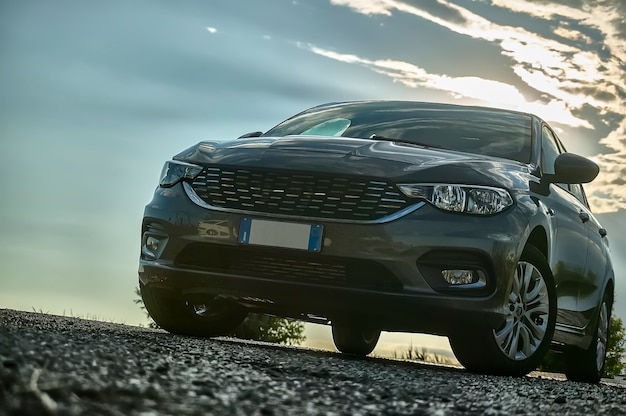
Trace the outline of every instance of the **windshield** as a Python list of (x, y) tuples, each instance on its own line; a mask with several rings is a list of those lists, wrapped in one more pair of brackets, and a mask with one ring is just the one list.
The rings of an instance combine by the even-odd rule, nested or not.
[(523, 114), (482, 108), (411, 102), (388, 102), (359, 102), (338, 104), (313, 108), (291, 118), (268, 131), (263, 136), (312, 135), (337, 136), (368, 139), (378, 137), (472, 153), (515, 160), (528, 164), (531, 157), (531, 116)]

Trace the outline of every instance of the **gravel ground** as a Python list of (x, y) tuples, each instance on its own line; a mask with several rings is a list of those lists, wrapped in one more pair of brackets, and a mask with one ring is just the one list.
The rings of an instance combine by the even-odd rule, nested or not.
[(376, 358), (359, 359), (328, 352), (278, 346), (223, 338), (210, 340), (176, 336), (158, 330), (43, 314), (0, 309), (0, 415), (228, 415), (508, 415), (512, 414), (573, 415), (626, 415), (626, 386), (609, 382), (593, 385), (570, 382), (544, 376), (517, 378), (474, 375), (459, 369)]

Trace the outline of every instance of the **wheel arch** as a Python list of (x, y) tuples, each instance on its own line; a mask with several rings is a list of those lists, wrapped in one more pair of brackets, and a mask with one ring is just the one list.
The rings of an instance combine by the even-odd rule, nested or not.
[(549, 259), (549, 254), (548, 239), (546, 231), (543, 227), (539, 225), (534, 228), (526, 241), (526, 245), (530, 244), (539, 250), (543, 255), (547, 259)]
[(610, 296), (609, 301), (610, 306), (612, 311), (614, 299), (614, 288), (615, 284), (614, 280), (614, 276), (611, 275), (607, 280), (605, 286), (603, 293), (605, 293), (609, 295)]

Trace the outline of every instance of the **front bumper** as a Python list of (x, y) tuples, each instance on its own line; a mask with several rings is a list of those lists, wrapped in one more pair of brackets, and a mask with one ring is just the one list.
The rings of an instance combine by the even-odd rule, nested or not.
[[(243, 215), (206, 209), (190, 201), (180, 184), (171, 188), (158, 188), (152, 202), (145, 208), (139, 275), (142, 284), (161, 288), (199, 303), (208, 297), (218, 296), (231, 299), (253, 310), (302, 319), (323, 318), (329, 320), (351, 318), (364, 319), (383, 330), (424, 332), (445, 335), (468, 323), (498, 326), (502, 321), (512, 276), (520, 254), (525, 231), (523, 215), (514, 208), (490, 218), (445, 213), (427, 205), (391, 222), (376, 224), (367, 224), (314, 221), (324, 226), (322, 249), (317, 253), (289, 249), (260, 247), (238, 244), (239, 228)], [(487, 284), (481, 288), (450, 287), (441, 277), (442, 268), (472, 268), (484, 274)], [(302, 221), (292, 218), (286, 221)]]

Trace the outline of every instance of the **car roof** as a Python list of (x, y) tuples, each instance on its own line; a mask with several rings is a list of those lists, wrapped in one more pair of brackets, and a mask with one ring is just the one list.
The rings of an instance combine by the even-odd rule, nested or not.
[(400, 100), (349, 100), (347, 101), (339, 101), (326, 103), (309, 108), (304, 112), (325, 108), (346, 106), (347, 105), (357, 105), (362, 104), (366, 106), (371, 106), (375, 107), (380, 106), (400, 109), (431, 110), (462, 110), (475, 111), (498, 112), (523, 116), (538, 118), (535, 114), (514, 110), (495, 107), (472, 105), (468, 105), (448, 103), (420, 101)]

